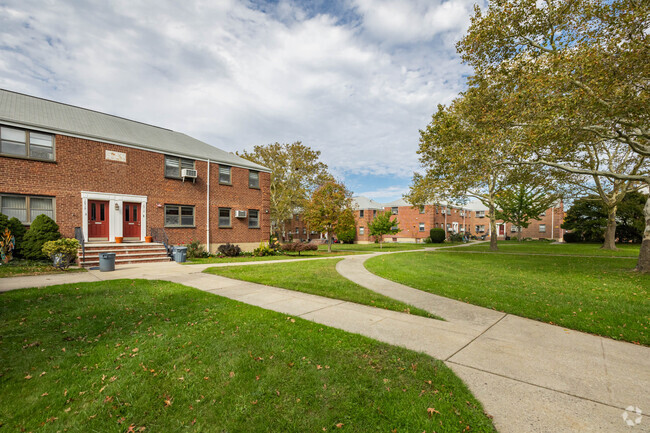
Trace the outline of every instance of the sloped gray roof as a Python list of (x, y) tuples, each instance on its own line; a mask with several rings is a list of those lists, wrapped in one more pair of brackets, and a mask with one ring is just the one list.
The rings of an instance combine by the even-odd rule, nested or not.
[(383, 210), (384, 206), (377, 202), (364, 196), (357, 196), (352, 198), (353, 204), (357, 209), (362, 210)]
[(110, 143), (121, 144), (153, 151), (205, 160), (209, 159), (215, 162), (263, 171), (271, 171), (267, 168), (220, 149), (182, 133), (95, 111), (1, 89), (0, 90), (0, 121), (44, 130), (65, 135), (71, 135)]

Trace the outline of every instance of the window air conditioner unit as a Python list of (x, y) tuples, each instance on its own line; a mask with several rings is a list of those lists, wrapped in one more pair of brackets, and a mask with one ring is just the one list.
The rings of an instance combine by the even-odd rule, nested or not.
[(196, 179), (197, 177), (197, 170), (193, 169), (182, 169), (181, 172), (181, 176), (183, 179), (184, 180), (186, 178)]
[(236, 210), (235, 213), (235, 217), (238, 218), (246, 218), (247, 214), (248, 213), (244, 210)]

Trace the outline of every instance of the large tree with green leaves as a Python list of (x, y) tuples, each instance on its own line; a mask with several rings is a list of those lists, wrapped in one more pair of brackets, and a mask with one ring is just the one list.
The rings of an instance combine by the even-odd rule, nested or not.
[(351, 221), (354, 222), (354, 218), (351, 192), (341, 183), (333, 181), (328, 181), (319, 187), (312, 195), (310, 199), (305, 206), (303, 217), (304, 221), (308, 224), (311, 229), (327, 234), (328, 252), (331, 252), (332, 239), (334, 234), (341, 230), (347, 230)]
[(397, 218), (391, 220), (392, 213), (389, 211), (379, 213), (368, 225), (369, 234), (377, 239), (380, 245), (381, 250), (383, 247), (383, 236), (387, 234), (395, 234), (400, 232), (399, 226), (399, 222)]
[(527, 228), (533, 220), (541, 220), (540, 215), (558, 201), (558, 197), (554, 194), (550, 194), (543, 188), (520, 183), (497, 197), (496, 202), (497, 206), (496, 217), (506, 222), (509, 222), (518, 227), (517, 236), (519, 241), (522, 241), (522, 229)]
[(490, 250), (497, 250), (497, 235), (496, 224), (497, 198), (503, 195), (514, 185), (524, 182), (530, 185), (550, 187), (552, 183), (558, 185), (563, 182), (552, 182), (553, 177), (547, 173), (510, 163), (508, 159), (515, 144), (509, 139), (508, 132), (496, 121), (501, 114), (498, 108), (501, 104), (502, 96), (489, 87), (486, 82), (475, 80), (474, 85), (447, 107), (440, 105), (426, 129), (420, 131), (419, 155), (424, 174), (414, 173), (412, 186), (405, 199), (414, 205), (444, 201), (462, 203), (469, 197), (477, 198), (489, 209), (490, 229)]
[[(468, 34), (457, 46), (465, 61), (475, 68), (474, 80), (488, 80), (504, 97), (498, 109), (499, 124), (510, 133), (510, 142), (519, 146), (513, 152), (525, 161), (542, 164), (577, 174), (650, 185), (650, 173), (642, 165), (637, 172), (607, 164), (589, 165), (583, 155), (590, 150), (597, 159), (605, 154), (598, 147), (617, 143), (630, 151), (636, 160), (630, 167), (650, 156), (650, 118), (647, 108), (650, 104), (650, 34), (650, 3), (646, 0), (614, 0), (606, 2), (598, 0), (493, 0), (485, 11), (476, 8)], [(640, 272), (650, 272), (650, 200), (645, 205), (646, 229), (637, 268)], [(621, 196), (614, 191), (611, 208), (615, 208)], [(610, 211), (610, 221), (616, 219)], [(486, 110), (495, 111), (489, 105)]]
[(334, 179), (327, 170), (327, 165), (319, 160), (321, 152), (310, 148), (298, 141), (290, 144), (283, 144), (277, 143), (266, 145), (257, 145), (250, 151), (237, 152), (239, 156), (264, 166), (271, 170), (270, 194), (270, 212), (271, 228), (273, 232), (285, 231), (285, 222), (291, 219), (294, 214), (300, 213), (313, 191), (325, 182)]

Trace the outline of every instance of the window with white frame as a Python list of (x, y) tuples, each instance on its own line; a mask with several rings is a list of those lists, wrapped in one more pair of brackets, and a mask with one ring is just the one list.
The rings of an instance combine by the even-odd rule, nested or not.
[(182, 169), (195, 169), (195, 161), (190, 159), (182, 158), (174, 156), (165, 155), (165, 177), (170, 178), (181, 179)]
[(546, 211), (544, 211), (540, 213), (539, 216), (542, 217), (546, 216)]
[(231, 226), (231, 208), (219, 208), (219, 218), (218, 222), (220, 228), (230, 228)]
[(55, 199), (51, 197), (40, 197), (20, 195), (0, 195), (0, 212), (9, 218), (15, 217), (22, 223), (26, 225), (31, 224), (38, 215), (45, 214), (55, 221), (55, 213), (54, 205)]
[(511, 232), (513, 233), (518, 232), (518, 226), (514, 225), (511, 225)]
[(249, 188), (258, 189), (260, 188), (260, 177), (259, 172), (255, 171), (249, 170)]
[(540, 224), (539, 227), (539, 232), (541, 233), (545, 233), (546, 231), (546, 225), (544, 224)]
[(359, 233), (360, 235), (364, 235), (365, 231), (365, 227), (360, 227), (359, 229)]
[(362, 218), (364, 217), (364, 210), (360, 210), (359, 213), (359, 217)]
[(425, 206), (420, 206), (419, 209), (419, 213), (421, 214), (425, 214)]
[(421, 222), (420, 224), (419, 222), (419, 230), (420, 232), (424, 232), (425, 230), (425, 223)]
[(165, 227), (194, 227), (195, 206), (173, 205), (169, 204), (165, 206)]
[(33, 159), (54, 161), (55, 140), (53, 135), (10, 127), (4, 126), (0, 126), (0, 155), (23, 157)]
[(219, 165), (219, 183), (222, 184), (227, 185), (231, 185), (231, 166)]
[(259, 210), (251, 209), (249, 209), (248, 214), (248, 227), (251, 228), (258, 228), (260, 227), (259, 218)]
[(391, 212), (393, 215), (397, 215), (398, 213), (398, 207), (393, 207), (391, 208)]

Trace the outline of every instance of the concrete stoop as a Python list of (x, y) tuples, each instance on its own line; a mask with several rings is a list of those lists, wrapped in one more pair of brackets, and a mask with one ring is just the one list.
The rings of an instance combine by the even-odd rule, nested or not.
[(91, 267), (99, 265), (99, 254), (104, 253), (111, 252), (116, 254), (115, 263), (120, 264), (168, 262), (172, 259), (168, 256), (164, 245), (160, 243), (141, 243), (143, 242), (132, 243), (128, 242), (119, 244), (115, 243), (90, 243), (85, 245), (85, 258), (83, 257), (81, 249), (78, 251), (79, 265), (83, 267)]

